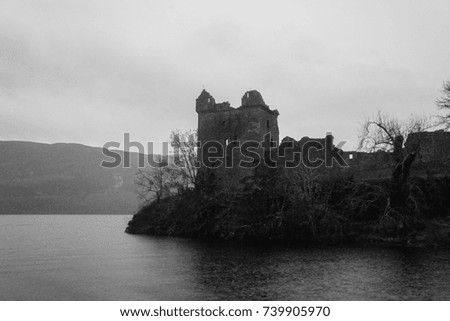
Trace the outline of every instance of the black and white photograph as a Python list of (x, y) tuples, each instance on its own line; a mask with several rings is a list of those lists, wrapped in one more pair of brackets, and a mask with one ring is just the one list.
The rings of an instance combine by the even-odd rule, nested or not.
[(207, 1), (203, 0), (0, 0), (0, 320), (60, 320), (63, 301), (69, 305), (75, 319), (120, 320), (127, 317), (232, 319), (315, 318), (334, 320), (375, 320), (406, 317), (410, 320), (448, 320), (450, 313), (450, 245), (450, 1), (362, 0)]

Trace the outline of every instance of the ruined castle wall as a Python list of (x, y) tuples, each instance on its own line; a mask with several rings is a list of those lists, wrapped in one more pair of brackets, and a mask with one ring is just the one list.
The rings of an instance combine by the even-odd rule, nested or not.
[(406, 149), (410, 152), (416, 151), (417, 155), (416, 161), (427, 163), (438, 161), (450, 161), (450, 132), (438, 131), (433, 132), (413, 133), (409, 135), (405, 144)]
[[(263, 138), (265, 134), (270, 133), (272, 141), (279, 142), (279, 132), (277, 120), (278, 112), (271, 110), (264, 102), (260, 94), (256, 91), (247, 92), (242, 99), (242, 106), (238, 108), (233, 108), (227, 102), (217, 104), (209, 93), (203, 91), (197, 100), (196, 108), (198, 115), (198, 139), (202, 145), (210, 141), (218, 142), (222, 147), (225, 152), (225, 159), (232, 168), (224, 168), (225, 164), (213, 170), (215, 175), (220, 178), (224, 185), (235, 186), (239, 185), (239, 181), (244, 177), (251, 174), (251, 170), (238, 167), (242, 157), (239, 149), (231, 149), (230, 146), (237, 146), (231, 142), (237, 142), (241, 145), (247, 141), (253, 141), (259, 143), (263, 142)], [(255, 151), (259, 154), (262, 159), (264, 151), (260, 148)], [(207, 155), (201, 155), (201, 150), (199, 153), (200, 158)]]
[(356, 152), (344, 152), (343, 157), (349, 166), (344, 172), (348, 175), (353, 175), (355, 179), (376, 179), (389, 178), (392, 174), (395, 164), (391, 153), (380, 151), (373, 153)]
[(242, 142), (247, 140), (260, 141), (265, 134), (271, 132), (273, 140), (279, 141), (279, 133), (277, 121), (277, 117), (262, 107), (255, 106), (249, 107), (232, 108), (225, 110), (199, 113), (198, 124), (198, 130), (199, 140), (203, 143), (207, 141), (218, 141), (223, 144), (227, 139), (230, 141), (238, 141)]
[(416, 158), (412, 166), (411, 171), (414, 174), (422, 176), (435, 175), (450, 175), (450, 132), (440, 131), (436, 131), (434, 132), (429, 132), (413, 133), (409, 135), (405, 143), (405, 147), (408, 152), (416, 152)]
[[(272, 140), (278, 142), (279, 136), (277, 117), (265, 108), (257, 106), (249, 107), (232, 108), (227, 110), (207, 112), (199, 113), (198, 134), (200, 143), (203, 144), (208, 141), (216, 141), (222, 145), (229, 162), (232, 164), (232, 168), (222, 168), (215, 169), (216, 176), (220, 176), (224, 185), (236, 187), (242, 178), (251, 174), (251, 170), (240, 168), (238, 163), (242, 160), (242, 155), (238, 149), (227, 150), (227, 144), (236, 141), (241, 144), (248, 141), (262, 142), (265, 134), (271, 133)], [(263, 150), (261, 148), (256, 150), (262, 159), (263, 156)]]
[[(201, 144), (210, 141), (215, 141), (222, 145), (224, 152), (224, 160), (231, 158), (231, 168), (225, 168), (225, 164), (220, 168), (214, 169), (215, 174), (227, 185), (237, 187), (242, 178), (251, 174), (251, 170), (239, 167), (242, 156), (238, 148), (230, 151), (229, 144), (233, 142), (243, 143), (247, 141), (262, 142), (265, 134), (270, 133), (272, 141), (279, 142), (279, 132), (277, 120), (278, 111), (270, 109), (265, 103), (260, 93), (254, 90), (245, 93), (241, 100), (241, 106), (237, 108), (232, 108), (228, 102), (216, 103), (213, 97), (204, 89), (196, 101), (196, 110), (198, 114), (198, 138)], [(406, 141), (404, 153), (416, 152), (417, 156), (411, 168), (411, 176), (430, 175), (450, 175), (450, 133), (442, 131), (418, 133), (409, 135)], [(379, 151), (374, 153), (352, 152), (339, 151), (349, 167), (341, 167), (337, 162), (333, 162), (333, 168), (325, 168), (330, 175), (340, 175), (351, 176), (355, 179), (381, 179), (390, 178), (396, 164), (391, 153)], [(303, 151), (303, 146), (308, 142), (316, 142), (324, 146), (333, 146), (333, 139), (330, 135), (325, 138), (314, 138), (304, 137), (298, 141), (288, 137), (284, 139), (293, 141), (294, 149), (288, 149), (284, 156), (279, 155), (280, 150), (273, 151), (278, 161), (296, 161), (293, 154)], [(324, 150), (316, 150), (312, 149), (309, 160), (324, 159)], [(255, 151), (263, 158), (263, 149), (259, 148)]]
[[(423, 176), (450, 175), (450, 132), (436, 131), (430, 132), (414, 133), (409, 135), (405, 143), (405, 155), (412, 152), (416, 152), (416, 158), (411, 167), (411, 176)], [(391, 176), (395, 166), (395, 162), (391, 153), (379, 151), (374, 153), (352, 152), (344, 152), (344, 158), (349, 165), (348, 173), (354, 175), (355, 179), (365, 179), (388, 178)]]

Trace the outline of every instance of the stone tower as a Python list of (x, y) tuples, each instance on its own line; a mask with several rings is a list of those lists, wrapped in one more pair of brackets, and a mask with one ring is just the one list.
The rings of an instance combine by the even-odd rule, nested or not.
[[(279, 141), (279, 132), (277, 118), (279, 114), (277, 110), (272, 110), (265, 103), (260, 93), (255, 90), (249, 91), (244, 94), (241, 100), (241, 106), (236, 108), (230, 106), (229, 102), (216, 103), (214, 98), (204, 89), (196, 100), (196, 111), (198, 114), (198, 139), (200, 143), (199, 156), (200, 161), (208, 156), (217, 156), (215, 148), (207, 150), (205, 144), (210, 144), (207, 146), (221, 146), (224, 152), (223, 163), (212, 170), (222, 184), (237, 187), (241, 178), (251, 173), (248, 169), (240, 167), (239, 164), (243, 157), (239, 148), (231, 148), (249, 141), (263, 143), (266, 134), (270, 133), (271, 140), (277, 144)], [(262, 148), (258, 148), (256, 151), (261, 158), (264, 157)], [(231, 161), (225, 164), (227, 159)], [(200, 166), (204, 167), (205, 163)]]

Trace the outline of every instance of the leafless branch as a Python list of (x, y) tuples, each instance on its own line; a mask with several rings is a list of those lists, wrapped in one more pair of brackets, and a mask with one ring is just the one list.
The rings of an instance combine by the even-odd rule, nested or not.
[(390, 152), (394, 150), (395, 141), (396, 137), (402, 136), (405, 140), (410, 133), (421, 132), (431, 129), (433, 126), (430, 117), (424, 116), (411, 115), (407, 120), (403, 121), (391, 116), (384, 114), (379, 111), (374, 117), (366, 119), (362, 126), (359, 137), (359, 144), (358, 149), (373, 152), (378, 150), (382, 150)]
[(442, 96), (436, 100), (436, 104), (438, 108), (442, 113), (437, 115), (438, 120), (437, 123), (438, 126), (442, 126), (445, 130), (450, 130), (450, 81), (444, 81), (443, 86), (441, 90)]

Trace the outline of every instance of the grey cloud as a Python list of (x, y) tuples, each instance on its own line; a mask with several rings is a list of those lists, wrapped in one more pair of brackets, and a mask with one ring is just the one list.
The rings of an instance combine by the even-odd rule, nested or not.
[[(255, 8), (250, 4), (212, 4), (206, 1), (185, 2), (167, 1), (136, 1), (131, 4), (123, 1), (8, 1), (0, 3), (0, 70), (1, 138), (52, 141), (75, 141), (99, 145), (106, 140), (118, 139), (124, 131), (131, 131), (138, 140), (162, 140), (167, 138), (171, 129), (197, 126), (193, 103), (204, 85), (218, 100), (227, 100), (237, 106), (244, 91), (258, 88), (268, 104), (280, 110), (280, 134), (298, 137), (303, 135), (316, 136), (334, 128), (342, 139), (354, 139), (359, 119), (380, 109), (395, 113), (433, 113), (433, 102), (442, 80), (448, 78), (450, 68), (443, 63), (450, 52), (449, 46), (441, 41), (450, 24), (446, 20), (432, 21), (419, 30), (407, 17), (416, 11), (402, 9), (401, 5), (389, 6), (377, 5), (364, 13), (365, 6), (346, 4), (352, 10), (341, 12), (341, 7), (331, 2), (329, 6), (285, 1), (278, 4), (263, 4)], [(445, 4), (421, 4), (431, 8), (430, 12), (444, 11)], [(414, 37), (427, 40), (427, 48), (422, 48)], [(408, 34), (408, 24), (415, 26), (415, 36)], [(377, 21), (389, 22), (377, 28)], [(421, 22), (426, 22), (430, 17), (421, 17)]]

